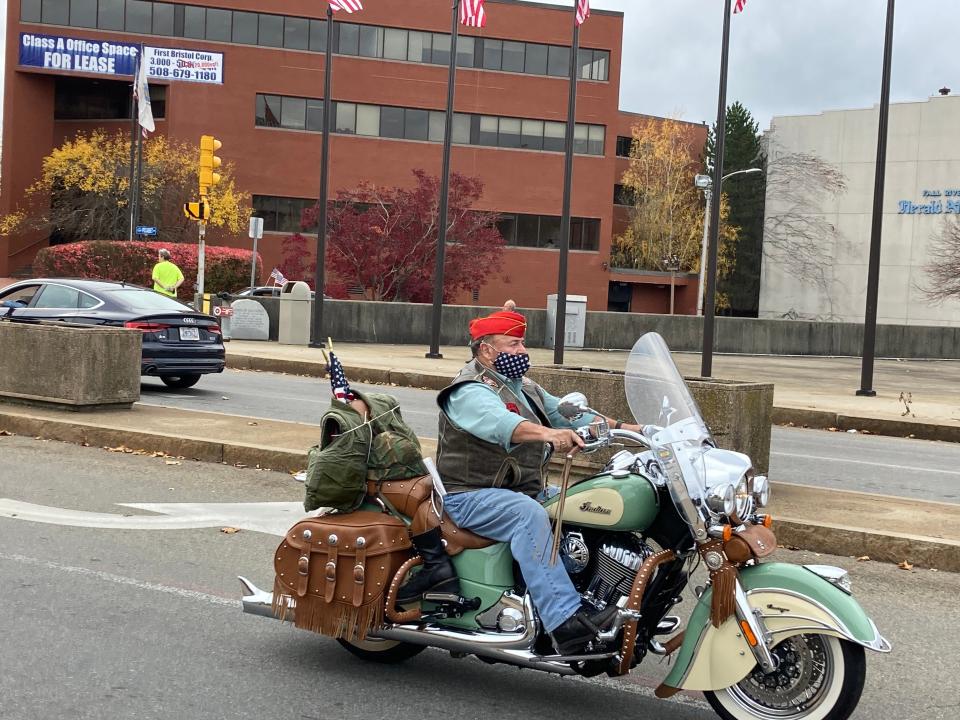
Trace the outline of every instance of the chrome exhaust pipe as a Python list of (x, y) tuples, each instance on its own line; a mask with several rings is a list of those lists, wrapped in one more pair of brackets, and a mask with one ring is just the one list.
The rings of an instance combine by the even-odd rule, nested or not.
[[(243, 593), (241, 600), (243, 612), (269, 618), (278, 619), (273, 611), (273, 593), (260, 590), (254, 583), (242, 576), (238, 576)], [(295, 603), (289, 598), (284, 616), (285, 621), (294, 622)]]

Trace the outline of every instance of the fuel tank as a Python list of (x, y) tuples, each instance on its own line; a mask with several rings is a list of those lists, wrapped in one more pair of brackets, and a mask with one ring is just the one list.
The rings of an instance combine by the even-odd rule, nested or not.
[[(656, 489), (650, 480), (642, 475), (630, 473), (622, 476), (602, 474), (576, 484), (569, 489), (563, 512), (563, 521), (577, 525), (617, 531), (643, 531), (650, 527), (659, 512), (659, 497)], [(555, 517), (558, 497), (554, 496), (545, 502), (544, 506), (551, 518)]]

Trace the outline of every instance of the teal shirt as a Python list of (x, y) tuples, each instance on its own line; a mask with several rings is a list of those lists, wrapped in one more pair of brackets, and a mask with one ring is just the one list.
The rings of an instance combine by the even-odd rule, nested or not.
[[(517, 445), (511, 442), (512, 435), (517, 426), (524, 421), (523, 417), (509, 410), (494, 388), (482, 383), (471, 382), (462, 384), (451, 391), (447, 397), (443, 409), (449, 419), (460, 428), (480, 439), (499, 445), (509, 452)], [(572, 428), (587, 425), (595, 418), (587, 412), (574, 422), (561, 415), (558, 410), (559, 398), (543, 391), (544, 403), (550, 425), (555, 428)], [(499, 379), (523, 402), (525, 406), (536, 414), (522, 393), (522, 380), (512, 380), (497, 374)]]

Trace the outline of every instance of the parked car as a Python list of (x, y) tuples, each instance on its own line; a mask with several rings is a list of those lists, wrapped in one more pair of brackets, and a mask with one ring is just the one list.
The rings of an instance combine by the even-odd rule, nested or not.
[[(281, 286), (262, 286), (252, 287), (248, 286), (232, 294), (239, 297), (240, 296), (247, 297), (251, 296), (266, 297), (280, 297)], [(333, 299), (330, 295), (324, 294), (324, 300)], [(312, 300), (315, 296), (315, 293), (311, 289), (310, 296)]]
[(203, 374), (223, 372), (225, 364), (225, 351), (219, 324), (215, 318), (199, 312), (176, 300), (143, 287), (118, 282), (76, 279), (46, 278), (20, 281), (0, 290), (0, 314), (16, 321), (32, 321), (49, 320), (85, 324), (123, 327), (140, 330), (143, 334), (142, 343), (141, 375), (158, 377), (170, 388), (187, 388), (195, 385)]

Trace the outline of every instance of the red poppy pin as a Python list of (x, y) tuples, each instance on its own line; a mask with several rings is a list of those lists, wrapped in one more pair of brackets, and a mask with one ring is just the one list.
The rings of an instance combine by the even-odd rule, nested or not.
[(511, 412), (519, 415), (520, 413), (519, 407), (515, 403), (511, 402), (507, 402), (505, 405), (507, 409)]

